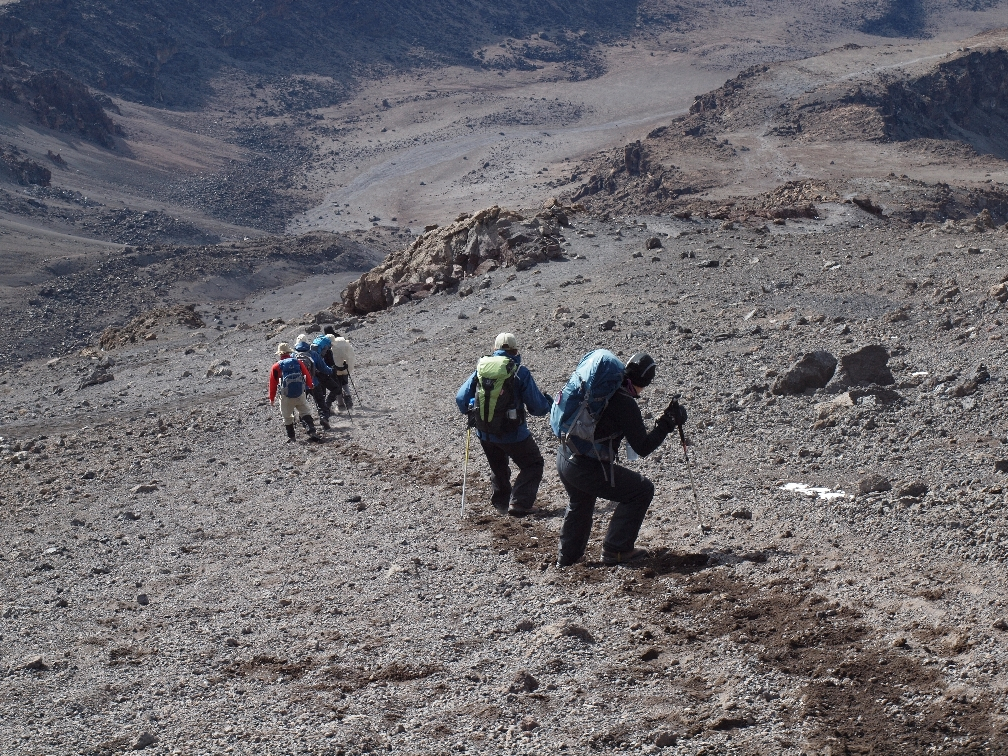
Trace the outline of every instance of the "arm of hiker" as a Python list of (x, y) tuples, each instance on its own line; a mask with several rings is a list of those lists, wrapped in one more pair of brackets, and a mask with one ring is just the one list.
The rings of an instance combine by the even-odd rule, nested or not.
[(475, 385), (476, 377), (476, 372), (474, 371), (458, 390), (455, 400), (460, 413), (467, 414), (470, 400), (475, 397), (476, 391)]
[(621, 428), (623, 429), (626, 441), (640, 457), (645, 457), (658, 448), (664, 441), (670, 430), (660, 418), (651, 432), (647, 431), (640, 409), (635, 400), (619, 403), (619, 410), (621, 414)]
[(333, 371), (331, 367), (325, 362), (325, 360), (318, 356), (313, 354), (312, 359), (316, 369), (324, 375), (328, 376), (332, 375)]
[(269, 400), (271, 405), (274, 403), (279, 379), (279, 367), (275, 363), (270, 372), (269, 385)]
[(307, 388), (310, 390), (314, 388), (313, 382), (310, 374), (303, 362), (300, 360), (298, 360), (298, 364), (303, 375), (305, 379)]
[(529, 413), (535, 416), (543, 416), (549, 413), (553, 402), (552, 398), (540, 390), (530, 372), (523, 367), (519, 370), (518, 377), (522, 392), (522, 398)]

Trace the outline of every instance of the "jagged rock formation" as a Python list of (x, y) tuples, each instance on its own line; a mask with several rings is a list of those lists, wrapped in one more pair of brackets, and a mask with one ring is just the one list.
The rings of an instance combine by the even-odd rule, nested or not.
[(27, 185), (49, 186), (51, 179), (51, 170), (27, 158), (21, 156), (15, 148), (5, 149), (0, 146), (0, 175), (6, 173), (14, 179), (18, 184)]
[(527, 221), (518, 213), (495, 206), (470, 215), (464, 214), (448, 227), (430, 227), (407, 248), (390, 255), (378, 266), (347, 287), (342, 296), (344, 306), (349, 313), (362, 314), (382, 310), (403, 302), (426, 297), (454, 286), (467, 276), (480, 276), (501, 266), (512, 266), (521, 271), (545, 260), (562, 256), (560, 228), (568, 225), (568, 215), (574, 208), (566, 208), (551, 199), (546, 208)]
[(64, 71), (52, 69), (34, 73), (17, 64), (0, 66), (0, 96), (29, 108), (37, 121), (47, 127), (61, 132), (77, 134), (107, 148), (114, 148), (115, 138), (121, 131), (104, 110), (115, 107), (106, 96), (104, 104), (80, 81)]

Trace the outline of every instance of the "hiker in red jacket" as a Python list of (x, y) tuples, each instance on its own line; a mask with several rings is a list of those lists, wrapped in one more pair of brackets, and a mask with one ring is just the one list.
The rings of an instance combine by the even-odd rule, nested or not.
[(310, 439), (317, 439), (314, 423), (310, 408), (306, 400), (307, 392), (313, 388), (313, 382), (310, 374), (302, 362), (292, 355), (292, 351), (289, 345), (284, 342), (278, 345), (277, 354), (278, 360), (271, 369), (269, 383), (269, 399), (272, 407), (279, 389), (281, 414), (285, 425), (288, 442), (295, 442), (294, 415), (295, 409), (307, 431)]

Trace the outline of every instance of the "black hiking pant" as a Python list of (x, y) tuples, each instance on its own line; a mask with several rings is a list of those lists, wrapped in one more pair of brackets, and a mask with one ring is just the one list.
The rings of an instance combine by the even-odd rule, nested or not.
[[(577, 455), (571, 456), (562, 445), (557, 454), (557, 471), (570, 499), (560, 531), (558, 561), (562, 566), (576, 563), (585, 553), (591, 532), (596, 499), (600, 497), (617, 502), (602, 547), (607, 551), (628, 552), (633, 548), (643, 521), (654, 495), (654, 484), (638, 473), (618, 465), (601, 464), (598, 459)], [(608, 478), (611, 469), (615, 487)]]
[[(321, 414), (328, 416), (331, 412), (330, 406), (332, 399), (332, 392), (338, 391), (338, 385), (335, 381), (333, 376), (328, 376), (318, 373), (314, 381), (314, 386), (312, 393)], [(330, 396), (327, 401), (326, 392), (330, 391)]]
[[(530, 436), (524, 440), (516, 443), (498, 443), (481, 440), (480, 442), (487, 458), (491, 472), (492, 495), (491, 500), (492, 505), (501, 512), (506, 511), (510, 505), (517, 509), (528, 510), (533, 507), (542, 478), (544, 469), (544, 460), (534, 439)], [(513, 460), (520, 471), (512, 487), (509, 460)]]

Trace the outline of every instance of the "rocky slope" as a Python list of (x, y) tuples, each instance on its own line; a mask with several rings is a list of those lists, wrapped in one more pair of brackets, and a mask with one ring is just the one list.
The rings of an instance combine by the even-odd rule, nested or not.
[[(473, 293), (449, 289), (338, 325), (359, 347), (358, 406), (317, 444), (284, 445), (280, 421), (262, 398), (274, 346), (307, 327), (295, 292), (288, 294), (286, 322), (253, 318), (263, 300), (250, 298), (230, 328), (222, 310), (196, 308), (203, 328), (166, 319), (135, 324), (155, 340), (113, 340), (56, 361), (35, 360), (0, 375), (3, 409), (2, 542), (0, 738), (9, 753), (221, 752), (408, 753), (812, 753), (1003, 752), (1006, 736), (1005, 461), (1004, 232), (900, 227), (841, 203), (822, 206), (823, 221), (791, 220), (767, 233), (723, 229), (713, 221), (642, 218), (607, 224), (576, 216), (563, 234), (563, 256), (526, 270), (498, 269)], [(703, 516), (714, 530), (701, 536), (679, 451), (671, 440), (649, 459), (631, 464), (656, 481), (657, 494), (641, 535), (655, 555), (635, 569), (603, 567), (595, 560), (610, 507), (602, 502), (586, 563), (558, 571), (553, 564), (564, 494), (549, 464), (533, 518), (498, 518), (489, 506), (485, 462), (477, 449), (471, 460), (468, 509), (459, 514), (464, 427), (451, 402), (455, 389), (502, 328), (518, 333), (525, 362), (547, 392), (559, 388), (582, 353), (601, 345), (623, 354), (649, 349), (661, 367), (642, 405), (650, 417), (677, 393), (690, 409), (689, 433)], [(837, 358), (832, 385), (791, 393), (776, 385), (802, 355), (822, 350)], [(531, 421), (547, 459), (555, 448), (543, 420)]]

